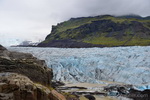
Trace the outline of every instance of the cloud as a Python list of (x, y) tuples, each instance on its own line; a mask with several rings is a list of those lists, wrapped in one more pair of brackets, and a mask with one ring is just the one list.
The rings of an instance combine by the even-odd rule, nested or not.
[[(16, 39), (28, 40), (37, 41), (45, 38), (47, 34), (49, 34), (51, 29), (51, 25), (55, 25), (60, 22), (67, 20), (72, 17), (79, 17), (92, 16), (106, 14), (118, 15), (133, 14), (137, 14), (143, 16), (150, 16), (150, 0), (0, 0), (0, 39), (0, 43), (5, 44), (2, 40), (6, 41), (10, 39), (6, 37), (12, 37)], [(2, 37), (5, 35), (5, 38)]]

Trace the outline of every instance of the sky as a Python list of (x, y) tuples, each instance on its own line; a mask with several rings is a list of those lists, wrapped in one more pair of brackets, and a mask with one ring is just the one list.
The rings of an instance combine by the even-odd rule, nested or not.
[(5, 45), (3, 46), (15, 45), (21, 42), (26, 40), (35, 42), (44, 40), (47, 35), (50, 34), (51, 28), (52, 25), (56, 25), (61, 22), (68, 20), (71, 18), (102, 15), (106, 14), (115, 15), (119, 15), (136, 14), (144, 17), (146, 16), (150, 16), (150, 0), (0, 0), (0, 44)]

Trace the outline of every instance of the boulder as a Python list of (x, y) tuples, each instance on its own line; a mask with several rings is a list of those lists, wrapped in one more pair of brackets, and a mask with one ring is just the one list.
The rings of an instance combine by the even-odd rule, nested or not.
[(90, 95), (86, 95), (84, 96), (90, 100), (96, 100), (94, 96)]
[(56, 91), (49, 87), (49, 88), (37, 83), (32, 82), (28, 77), (15, 73), (12, 73), (6, 72), (4, 73), (0, 73), (0, 100), (66, 100), (65, 97)]

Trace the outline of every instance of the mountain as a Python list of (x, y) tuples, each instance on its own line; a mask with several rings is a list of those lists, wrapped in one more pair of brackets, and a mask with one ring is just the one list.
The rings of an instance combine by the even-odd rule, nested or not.
[(44, 41), (39, 44), (38, 46), (43, 47), (102, 47), (125, 46), (135, 46), (133, 45), (140, 46), (145, 46), (150, 45), (150, 17), (143, 17), (135, 15), (120, 16), (102, 15), (101, 16), (89, 17), (71, 18), (70, 20), (57, 24), (56, 26), (52, 26), (52, 30), (50, 34), (48, 35), (47, 36)]

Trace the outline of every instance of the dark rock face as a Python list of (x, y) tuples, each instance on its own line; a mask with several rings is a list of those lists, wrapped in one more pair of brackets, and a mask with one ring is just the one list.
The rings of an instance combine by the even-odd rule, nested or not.
[(96, 47), (104, 47), (104, 45), (99, 45), (87, 43), (81, 42), (77, 42), (69, 39), (67, 40), (54, 40), (50, 42), (45, 44), (46, 43), (41, 43), (37, 46), (42, 47), (53, 47), (66, 48), (78, 48), (85, 47), (83, 48)]
[(36, 58), (30, 54), (26, 53), (12, 52), (2, 48), (4, 48), (5, 47), (1, 47), (3, 50), (4, 51), (0, 51), (0, 72), (13, 72), (21, 74), (26, 76), (29, 77), (32, 81), (43, 84), (44, 85), (50, 85), (51, 81), (53, 76), (52, 69), (48, 68), (44, 60), (40, 60)]
[(40, 84), (34, 83), (28, 78), (25, 76), (19, 74), (13, 73), (8, 73), (4, 72), (6, 73), (0, 73), (0, 100), (66, 100), (64, 96), (58, 93), (57, 91), (53, 90), (50, 89)]
[(3, 51), (7, 49), (1, 45), (0, 46), (0, 51)]
[(90, 95), (86, 95), (84, 96), (90, 100), (96, 100), (94, 96)]
[(137, 90), (131, 89), (130, 92), (131, 93), (127, 96), (133, 99), (134, 100), (150, 100), (150, 90), (139, 91)]

